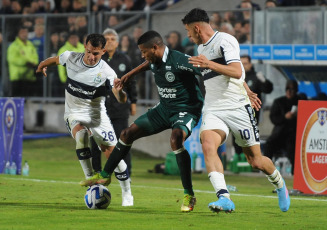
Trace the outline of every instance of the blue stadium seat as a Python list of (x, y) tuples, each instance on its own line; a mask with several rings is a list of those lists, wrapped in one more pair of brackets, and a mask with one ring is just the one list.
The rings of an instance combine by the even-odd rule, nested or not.
[(300, 93), (305, 93), (309, 99), (312, 98), (316, 97), (318, 93), (313, 82), (304, 81), (300, 81), (298, 87), (299, 94)]

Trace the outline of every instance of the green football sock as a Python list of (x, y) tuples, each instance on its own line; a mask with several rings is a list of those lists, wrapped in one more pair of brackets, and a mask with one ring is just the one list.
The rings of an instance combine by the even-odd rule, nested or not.
[(119, 140), (110, 156), (106, 162), (104, 168), (104, 169), (101, 173), (102, 176), (106, 175), (105, 173), (107, 173), (107, 174), (106, 178), (107, 177), (112, 174), (114, 170), (122, 159), (127, 155), (131, 148), (131, 145), (127, 145), (125, 144), (120, 140)]
[(182, 152), (176, 154), (176, 158), (177, 162), (180, 172), (182, 184), (184, 188), (184, 194), (194, 195), (194, 192), (192, 187), (191, 166), (191, 161), (190, 156), (187, 150), (183, 150)]

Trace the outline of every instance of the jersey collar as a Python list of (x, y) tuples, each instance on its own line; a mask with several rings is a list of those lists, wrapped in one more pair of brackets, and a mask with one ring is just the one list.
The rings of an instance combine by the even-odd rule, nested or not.
[(169, 51), (168, 47), (166, 45), (165, 49), (162, 59), (163, 62), (166, 63)]
[(212, 37), (204, 44), (203, 45), (203, 46), (207, 46), (215, 37), (219, 32), (217, 30)]

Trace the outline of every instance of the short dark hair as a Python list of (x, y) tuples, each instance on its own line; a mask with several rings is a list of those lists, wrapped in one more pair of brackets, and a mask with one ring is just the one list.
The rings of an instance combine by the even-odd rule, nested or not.
[(244, 54), (239, 57), (241, 58), (247, 58), (250, 63), (251, 61), (251, 57), (249, 55), (245, 54)]
[(106, 41), (105, 37), (101, 34), (89, 34), (86, 39), (85, 43), (87, 44), (89, 41), (93, 47), (101, 47), (102, 50), (105, 47)]
[(298, 84), (296, 80), (288, 80), (286, 83), (286, 90), (292, 87), (294, 87), (292, 88), (296, 91), (294, 92), (298, 92)]
[(183, 24), (190, 24), (196, 22), (204, 22), (209, 23), (209, 17), (206, 11), (199, 8), (195, 8), (186, 14), (186, 15), (182, 20)]
[(140, 38), (138, 40), (137, 44), (140, 45), (142, 44), (143, 45), (146, 47), (150, 47), (154, 45), (155, 44), (159, 46), (162, 46), (163, 44), (163, 40), (161, 36), (158, 32), (154, 31), (147, 31), (147, 32), (140, 36)]

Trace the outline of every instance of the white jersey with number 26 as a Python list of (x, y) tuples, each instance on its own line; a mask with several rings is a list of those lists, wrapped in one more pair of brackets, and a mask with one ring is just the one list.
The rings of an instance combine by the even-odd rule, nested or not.
[(207, 68), (202, 69), (201, 73), (204, 79), (204, 83), (206, 91), (204, 107), (203, 111), (211, 111), (231, 109), (235, 109), (250, 103), (250, 102), (243, 84), (245, 79), (245, 72), (242, 64), (240, 61), (240, 50), (238, 41), (232, 36), (226, 33), (220, 32), (215, 32), (213, 36), (204, 44), (199, 45), (198, 49), (198, 53), (203, 55), (210, 60), (223, 65), (227, 65), (233, 62), (237, 62), (241, 63), (242, 71), (242, 77), (239, 79), (229, 77), (213, 71)]

